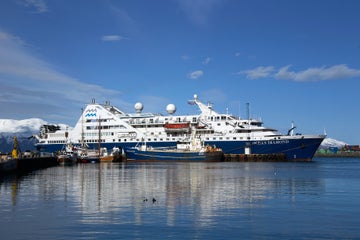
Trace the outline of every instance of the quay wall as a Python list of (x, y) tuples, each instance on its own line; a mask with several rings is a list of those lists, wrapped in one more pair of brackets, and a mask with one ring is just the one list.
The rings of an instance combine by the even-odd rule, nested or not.
[(9, 159), (5, 161), (1, 161), (0, 164), (0, 175), (8, 174), (9, 173), (28, 172), (36, 170), (50, 167), (58, 165), (57, 158), (54, 156), (41, 156), (43, 157), (37, 156), (39, 157), (28, 157), (16, 159)]

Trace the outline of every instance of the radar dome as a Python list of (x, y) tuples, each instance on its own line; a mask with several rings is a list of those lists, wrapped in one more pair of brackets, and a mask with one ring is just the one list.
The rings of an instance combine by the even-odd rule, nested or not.
[(139, 102), (137, 103), (136, 103), (134, 107), (137, 113), (141, 113), (141, 112), (143, 109), (143, 104)]
[(168, 104), (166, 108), (166, 111), (170, 114), (174, 114), (176, 111), (176, 106), (173, 104)]

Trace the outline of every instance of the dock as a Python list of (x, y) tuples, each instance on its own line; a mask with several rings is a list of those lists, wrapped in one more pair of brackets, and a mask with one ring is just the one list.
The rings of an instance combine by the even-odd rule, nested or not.
[(39, 157), (23, 158), (17, 159), (17, 171), (21, 171), (23, 172), (36, 170), (50, 167), (59, 165), (58, 164), (57, 159), (57, 157), (53, 156), (41, 156), (43, 157)]
[(36, 170), (50, 167), (58, 165), (57, 158), (54, 156), (36, 156), (32, 157), (28, 157), (13, 159), (3, 159), (0, 163), (0, 176), (3, 175), (10, 173), (28, 172)]

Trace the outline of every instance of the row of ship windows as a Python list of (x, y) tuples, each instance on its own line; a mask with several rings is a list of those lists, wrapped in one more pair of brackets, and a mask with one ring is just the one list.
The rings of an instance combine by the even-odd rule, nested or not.
[[(224, 137), (220, 137), (218, 138), (214, 137), (212, 138), (205, 138), (205, 141), (209, 141), (216, 140), (214, 141), (221, 140), (231, 140), (229, 139), (236, 140), (242, 140), (245, 138), (241, 137), (239, 138), (235, 137), (231, 138), (230, 137), (222, 138)], [(49, 143), (54, 144), (65, 144), (65, 141), (60, 140), (58, 141), (49, 141)], [(91, 139), (89, 140), (85, 140), (86, 143), (98, 143), (98, 139)], [(160, 138), (161, 139), (154, 138), (152, 139), (150, 138), (146, 140), (150, 142), (153, 141), (164, 141), (164, 139)], [(166, 138), (166, 141), (176, 141), (180, 139), (172, 138)], [(118, 142), (127, 142), (130, 140), (128, 139), (118, 139)], [(143, 141), (145, 140), (140, 139), (136, 139), (137, 142)], [(105, 142), (105, 140), (101, 138), (101, 142)], [(116, 139), (113, 139), (113, 142), (116, 142)]]
[[(222, 138), (224, 137), (215, 138), (217, 137), (209, 138), (208, 137), (204, 139), (206, 140), (204, 141), (210, 141), (227, 140), (241, 140), (245, 139), (242, 137), (236, 138), (238, 137), (229, 138), (231, 137)], [(160, 139), (154, 138), (153, 139), (149, 138), (148, 138), (147, 141), (149, 142), (154, 141), (154, 142), (159, 141), (161, 142), (165, 140), (161, 138)], [(180, 139), (172, 138), (166, 138), (166, 141), (176, 141)], [(118, 139), (118, 142), (126, 142), (129, 140), (127, 139)], [(137, 142), (144, 141), (143, 139), (136, 139)], [(114, 140), (113, 138), (113, 142), (116, 142), (115, 138)], [(246, 138), (249, 139), (251, 138)]]
[(87, 126), (86, 129), (89, 130), (99, 130), (99, 128), (102, 129), (126, 129), (126, 127), (122, 125), (106, 125), (102, 126)]
[[(223, 120), (221, 121), (227, 120), (227, 116), (210, 116), (206, 118), (211, 121), (218, 121)], [(145, 119), (137, 119), (133, 120), (130, 120), (130, 123), (133, 124), (142, 124), (147, 122), (148, 121)], [(182, 118), (178, 117), (174, 119), (176, 120), (169, 118), (165, 118), (165, 122), (170, 120), (174, 120), (176, 122), (185, 122), (189, 121), (185, 118)], [(152, 119), (152, 118), (148, 120), (149, 123), (161, 123), (159, 119)], [(193, 117), (192, 119), (192, 123), (196, 123), (198, 122), (196, 117)]]

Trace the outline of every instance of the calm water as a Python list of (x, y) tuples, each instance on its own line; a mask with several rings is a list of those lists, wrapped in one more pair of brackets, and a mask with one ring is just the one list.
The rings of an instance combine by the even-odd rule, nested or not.
[(136, 163), (81, 164), (71, 167), (54, 167), (37, 171), (21, 176), (8, 176), (0, 180), (0, 229), (1, 239), (162, 239), (166, 238), (189, 239), (360, 239), (360, 159), (315, 159), (310, 163)]

